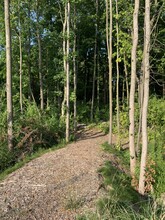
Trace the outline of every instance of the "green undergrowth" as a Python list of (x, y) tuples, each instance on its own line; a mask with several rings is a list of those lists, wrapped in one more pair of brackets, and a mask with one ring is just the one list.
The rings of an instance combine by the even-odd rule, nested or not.
[(104, 183), (105, 188), (107, 192), (105, 197), (99, 200), (96, 205), (96, 213), (89, 212), (77, 217), (77, 220), (148, 220), (152, 219), (157, 220), (164, 220), (165, 208), (160, 203), (158, 204), (154, 198), (150, 195), (142, 196), (131, 186), (131, 178), (127, 172), (124, 171), (129, 170), (129, 156), (127, 151), (122, 151), (117, 148), (113, 145), (111, 146), (106, 143), (103, 145), (103, 149), (110, 153), (112, 157), (114, 157), (111, 161), (107, 161), (101, 169), (98, 172), (102, 175)]
[(110, 188), (106, 197), (98, 201), (97, 205), (97, 209), (96, 213), (88, 213), (77, 217), (78, 220), (114, 220), (142, 220), (147, 219), (145, 220), (153, 219), (158, 220), (162, 219), (163, 220), (164, 208), (156, 203), (152, 198), (147, 196), (143, 197), (136, 192), (130, 185), (131, 180), (129, 176), (119, 170), (109, 161), (98, 171), (104, 176), (104, 183), (107, 187), (109, 184)]
[(120, 163), (123, 164), (129, 171), (129, 151), (127, 150), (122, 150), (119, 146), (114, 144), (115, 145), (109, 145), (107, 142), (102, 145), (103, 150), (111, 154), (115, 155), (115, 158), (116, 156), (119, 160), (120, 158)]
[(0, 129), (1, 133), (0, 138), (0, 173), (4, 173), (0, 176), (5, 176), (5, 173), (11, 172), (24, 164), (30, 160), (43, 154), (51, 149), (58, 148), (59, 143), (65, 143), (64, 139), (65, 135), (65, 125), (63, 121), (59, 117), (58, 111), (52, 107), (53, 108), (49, 108), (42, 112), (39, 110), (35, 103), (31, 103), (27, 102), (25, 105), (23, 113), (21, 115), (20, 111), (15, 108), (14, 111), (13, 137), (13, 148), (10, 152), (7, 147), (6, 126), (5, 120), (6, 122), (6, 113), (0, 115)]

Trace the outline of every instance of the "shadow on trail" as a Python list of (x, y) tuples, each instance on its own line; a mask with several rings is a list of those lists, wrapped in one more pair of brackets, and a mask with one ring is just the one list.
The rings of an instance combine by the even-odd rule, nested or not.
[(91, 139), (95, 139), (95, 138), (104, 136), (107, 134), (105, 134), (100, 131), (89, 130), (91, 129), (88, 130), (84, 128), (82, 129), (81, 127), (80, 131), (79, 129), (76, 135), (76, 141)]

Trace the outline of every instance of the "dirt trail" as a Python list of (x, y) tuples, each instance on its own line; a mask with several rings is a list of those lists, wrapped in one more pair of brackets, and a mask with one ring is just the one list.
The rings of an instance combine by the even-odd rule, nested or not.
[(82, 213), (87, 210), (95, 210), (95, 203), (99, 195), (98, 190), (100, 183), (97, 171), (103, 164), (107, 157), (107, 155), (101, 150), (100, 145), (109, 139), (107, 136), (96, 130), (88, 130), (84, 129), (78, 135), (79, 137), (77, 141), (67, 145), (67, 147), (56, 151), (47, 153), (40, 157), (30, 162), (20, 169), (9, 175), (4, 181), (0, 183), (0, 219), (3, 220), (19, 220), (65, 220), (75, 220), (77, 213)]

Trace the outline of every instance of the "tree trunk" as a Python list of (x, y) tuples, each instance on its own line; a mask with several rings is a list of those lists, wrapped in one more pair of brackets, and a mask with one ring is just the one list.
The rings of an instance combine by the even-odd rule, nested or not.
[(40, 89), (40, 106), (42, 112), (44, 109), (44, 101), (43, 86), (43, 82), (42, 67), (42, 56), (41, 41), (41, 37), (39, 33), (38, 32), (38, 38), (37, 36), (38, 40), (39, 55), (38, 53), (39, 57), (39, 75)]
[(129, 119), (130, 123), (129, 130), (129, 141), (130, 159), (130, 168), (131, 176), (134, 177), (135, 173), (136, 162), (135, 145), (135, 139), (134, 134), (135, 136), (134, 125), (134, 102), (135, 92), (136, 74), (136, 57), (138, 41), (138, 22), (139, 4), (139, 0), (135, 0), (135, 4), (133, 18), (133, 44), (131, 54), (131, 86), (130, 91), (129, 110)]
[[(139, 97), (137, 98), (139, 98), (138, 103), (139, 101), (139, 110), (140, 108), (139, 115), (139, 120), (138, 131), (137, 140), (136, 149), (136, 153), (137, 157), (139, 155), (140, 143), (141, 136), (142, 120), (142, 112), (143, 102), (144, 84), (143, 86), (144, 80), (144, 68), (143, 70), (144, 63), (143, 65), (144, 61), (144, 55), (143, 53), (143, 58), (141, 66), (141, 71), (138, 82), (138, 93)], [(144, 43), (145, 45), (145, 42)]]
[(70, 128), (70, 99), (69, 101), (70, 95), (70, 74), (69, 57), (70, 41), (70, 3), (68, 0), (67, 7), (67, 46), (66, 57), (67, 55), (66, 64), (66, 142), (69, 142), (70, 130), (69, 132)]
[(20, 108), (22, 114), (23, 112), (23, 100), (22, 85), (22, 65), (23, 61), (22, 52), (22, 37), (21, 28), (20, 13), (19, 16), (19, 45), (20, 59), (20, 66), (19, 70), (20, 76)]
[(118, 137), (118, 141), (117, 141), (119, 145), (120, 131), (120, 122), (119, 107), (119, 75), (120, 77), (119, 72), (119, 31), (118, 16), (118, 0), (116, 0), (116, 28), (117, 44), (117, 56), (116, 63), (117, 75), (116, 90), (116, 101), (117, 117), (117, 125)]
[[(67, 70), (66, 69), (67, 64), (65, 63), (67, 62), (66, 59), (66, 33), (67, 17), (67, 5), (65, 2), (65, 15), (63, 23), (63, 62), (64, 74), (66, 75)], [(61, 108), (61, 116), (64, 117), (65, 113), (66, 97), (66, 80), (64, 80), (64, 95)]]
[(112, 144), (112, 116), (113, 118), (112, 111), (112, 107), (113, 103), (112, 96), (112, 0), (106, 0), (106, 33), (107, 45), (108, 55), (109, 73), (109, 134), (108, 143), (111, 144)]
[(142, 146), (141, 161), (140, 168), (139, 187), (139, 193), (143, 195), (144, 195), (145, 191), (145, 181), (146, 165), (147, 159), (148, 141), (147, 122), (148, 103), (149, 97), (149, 89), (150, 69), (150, 64), (149, 60), (150, 50), (150, 33), (151, 35), (150, 28), (150, 0), (145, 0), (145, 18), (144, 37), (145, 42), (144, 47), (144, 95), (142, 111)]
[[(29, 83), (28, 81), (29, 85), (29, 92), (28, 97), (31, 102), (32, 98), (34, 102), (35, 102), (32, 90), (31, 81), (31, 33), (30, 26), (30, 22), (28, 22), (29, 27), (28, 30), (28, 75)], [(29, 0), (28, 4), (29, 2), (28, 7), (28, 21), (30, 21), (30, 4), (31, 4)]]
[[(99, 42), (98, 39), (98, 35), (97, 38), (97, 42), (98, 40), (97, 45), (97, 58), (96, 62), (97, 66), (97, 112), (99, 115), (100, 105), (100, 54), (98, 42)], [(96, 3), (96, 8), (97, 24), (97, 33), (99, 33), (99, 19), (98, 21), (99, 17), (99, 1), (97, 0)]]
[(5, 0), (4, 2), (5, 18), (5, 26), (6, 44), (6, 83), (7, 101), (7, 125), (8, 143), (8, 149), (11, 150), (13, 149), (13, 128), (12, 130), (13, 124), (13, 115), (12, 96), (12, 63), (11, 65), (12, 60), (11, 49), (11, 40), (10, 23), (10, 19), (9, 6), (10, 8), (9, 0)]
[(40, 90), (40, 107), (42, 112), (44, 109), (44, 101), (43, 86), (43, 82), (42, 67), (42, 56), (41, 41), (40, 29), (39, 24), (39, 5), (38, 0), (37, 1), (37, 33), (38, 49), (38, 60), (39, 74)]
[(76, 7), (74, 4), (74, 39), (73, 54), (73, 64), (74, 80), (74, 96), (75, 94), (74, 101), (74, 133), (76, 132), (77, 128), (77, 70), (76, 55), (76, 46), (77, 42), (76, 29)]
[(126, 61), (126, 56), (124, 53), (124, 69), (126, 81), (126, 90), (127, 102), (127, 106), (129, 106), (129, 88), (128, 77), (128, 73)]
[(97, 41), (98, 24), (97, 20), (98, 12), (98, 0), (96, 0), (95, 5), (96, 3), (96, 16), (95, 31), (95, 38), (94, 53), (94, 64), (93, 79), (92, 94), (91, 110), (91, 121), (93, 121), (94, 115), (94, 109), (95, 93), (95, 86), (96, 80), (97, 64), (97, 43), (98, 39)]

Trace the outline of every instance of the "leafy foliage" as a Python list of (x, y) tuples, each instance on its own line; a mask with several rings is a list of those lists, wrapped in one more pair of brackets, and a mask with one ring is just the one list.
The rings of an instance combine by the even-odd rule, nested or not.
[[(104, 220), (113, 219), (119, 219), (124, 220), (131, 219), (129, 220), (136, 219), (142, 220), (145, 219), (151, 219), (153, 218), (157, 220), (163, 219), (164, 211), (164, 207), (159, 204), (154, 200), (150, 197), (145, 196), (143, 197), (136, 192), (130, 185), (130, 176), (120, 170), (110, 161), (109, 161), (98, 171), (103, 175), (104, 179), (104, 184), (111, 187), (105, 187), (110, 190), (108, 190), (108, 195), (104, 198), (98, 201), (97, 208), (98, 206), (96, 213), (91, 213), (80, 216), (76, 219), (89, 220), (93, 220), (106, 219)], [(111, 146), (108, 147), (111, 148)]]
[[(64, 137), (65, 129), (64, 124), (60, 122), (57, 111), (55, 110), (48, 110), (47, 112), (41, 113), (35, 103), (29, 103), (28, 101), (26, 108), (23, 115), (17, 113), (15, 116), (16, 120), (14, 126), (14, 149), (11, 151), (7, 150), (6, 135), (3, 137), (1, 134), (0, 157), (0, 170), (1, 172), (7, 168), (14, 165), (16, 162), (24, 160), (28, 155), (32, 155), (40, 149), (47, 149), (53, 146), (58, 144)], [(3, 123), (1, 123), (1, 128), (2, 134), (5, 133), (6, 128), (5, 128)], [(5, 120), (6, 114), (4, 113), (1, 117), (1, 121)]]

